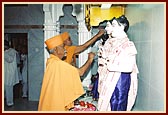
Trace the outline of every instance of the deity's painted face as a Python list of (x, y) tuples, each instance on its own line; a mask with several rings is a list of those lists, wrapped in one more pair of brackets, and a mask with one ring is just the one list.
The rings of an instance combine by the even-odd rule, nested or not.
[(112, 26), (110, 22), (108, 21), (106, 25), (105, 29), (108, 35), (112, 33)]
[(107, 32), (107, 34), (112, 34), (112, 37), (116, 37), (120, 35), (120, 33), (124, 31), (124, 29), (123, 25), (122, 25), (117, 22), (118, 21), (114, 19), (111, 23), (109, 22), (108, 21), (105, 29)]

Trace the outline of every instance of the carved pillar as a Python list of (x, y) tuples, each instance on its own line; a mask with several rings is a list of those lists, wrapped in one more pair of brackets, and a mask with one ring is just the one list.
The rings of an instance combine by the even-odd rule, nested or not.
[[(79, 45), (83, 44), (84, 43), (90, 39), (91, 37), (91, 33), (89, 32), (88, 31), (85, 24), (85, 20), (82, 20), (78, 21), (78, 27), (79, 31), (78, 29), (79, 39), (78, 37), (79, 41)], [(79, 54), (79, 67), (80, 67), (86, 62), (88, 58), (88, 54), (91, 50), (91, 48), (86, 49), (84, 52), (83, 52)], [(84, 79), (82, 82), (83, 86), (85, 87), (89, 87), (89, 86), (91, 82), (91, 72), (89, 69), (88, 74), (87, 72), (84, 76), (83, 75)]]
[[(85, 24), (85, 10), (84, 5), (80, 5), (80, 9), (77, 10), (81, 12), (78, 12), (76, 15), (74, 11), (73, 14), (74, 15), (77, 17), (78, 25), (78, 42), (79, 42), (78, 44), (80, 45), (84, 43), (90, 39), (91, 37), (91, 32), (89, 31), (88, 30)], [(91, 50), (91, 48), (86, 49), (84, 52), (83, 52), (79, 54), (79, 67), (80, 67), (85, 63), (88, 58), (88, 54)], [(91, 70), (89, 70), (88, 73), (87, 72), (84, 76), (83, 75), (84, 79), (82, 83), (84, 87), (88, 87), (91, 82)], [(74, 8), (73, 8), (74, 10), (76, 9)]]
[[(49, 38), (59, 34), (60, 33), (60, 29), (59, 16), (63, 14), (62, 11), (62, 5), (60, 4), (45, 4), (43, 5), (44, 17), (45, 15), (44, 20), (44, 41), (45, 41)], [(44, 42), (45, 47), (44, 52), (44, 62), (46, 63), (47, 58), (49, 57), (49, 53), (47, 52), (45, 43)]]

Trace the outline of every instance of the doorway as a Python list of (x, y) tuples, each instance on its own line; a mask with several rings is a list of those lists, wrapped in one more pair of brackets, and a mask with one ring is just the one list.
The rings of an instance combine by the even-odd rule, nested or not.
[[(22, 92), (23, 86), (23, 77), (21, 76), (26, 76), (27, 86), (28, 84), (28, 71), (27, 66), (28, 66), (27, 62), (28, 54), (28, 34), (26, 33), (5, 33), (5, 39), (8, 41), (12, 48), (14, 48), (18, 53), (17, 60), (17, 64), (18, 70), (20, 73), (19, 81), (20, 80), (18, 84), (15, 85), (13, 89), (14, 99), (17, 98), (21, 98), (23, 95), (23, 90)], [(28, 90), (27, 92), (27, 98), (28, 96)], [(28, 86), (25, 87), (28, 88)], [(25, 57), (26, 55), (26, 59)], [(26, 61), (26, 65), (25, 63)]]

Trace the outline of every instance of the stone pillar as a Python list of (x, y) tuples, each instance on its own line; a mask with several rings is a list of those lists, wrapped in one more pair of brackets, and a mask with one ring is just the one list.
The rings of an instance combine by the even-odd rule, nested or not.
[[(60, 32), (60, 27), (59, 16), (63, 14), (62, 11), (62, 4), (45, 4), (43, 5), (44, 17), (44, 41), (45, 41), (49, 38), (59, 34)], [(46, 46), (44, 42), (45, 47), (44, 52), (44, 60), (46, 64), (46, 61), (49, 56), (49, 54), (47, 50), (46, 51)]]
[[(87, 29), (85, 23), (85, 21), (84, 20), (80, 20), (79, 22), (78, 20), (78, 29), (79, 39), (78, 37), (79, 41), (79, 45), (83, 44), (84, 43), (90, 39), (91, 38), (91, 34)], [(79, 54), (79, 67), (80, 67), (86, 62), (88, 58), (88, 54), (91, 50), (90, 46), (88, 49), (87, 49), (83, 52)], [(89, 87), (89, 86), (91, 82), (91, 73), (90, 68), (89, 71), (82, 77), (84, 78), (82, 82), (83, 86), (85, 87)]]
[[(74, 8), (72, 9), (80, 11), (77, 13), (76, 14), (74, 10), (73, 15), (75, 15), (77, 19), (78, 23), (78, 43), (79, 41), (78, 45), (84, 44), (87, 41), (91, 38), (91, 32), (89, 31), (88, 30), (85, 24), (85, 9), (84, 5), (80, 5), (76, 6), (74, 4)], [(91, 48), (86, 49), (84, 52), (83, 52), (79, 54), (79, 67), (80, 67), (85, 63), (88, 58), (88, 54), (91, 50)], [(84, 79), (82, 82), (82, 83), (84, 87), (88, 87), (91, 82), (91, 71), (89, 68), (88, 72), (81, 78), (85, 78)], [(75, 9), (75, 7), (79, 8), (80, 9)]]

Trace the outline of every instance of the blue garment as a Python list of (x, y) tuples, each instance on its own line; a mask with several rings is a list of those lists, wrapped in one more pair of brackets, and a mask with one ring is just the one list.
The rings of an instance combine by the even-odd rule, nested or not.
[(91, 93), (93, 94), (92, 98), (97, 99), (99, 98), (98, 87), (98, 82), (99, 78), (98, 80), (99, 76), (97, 72), (97, 76), (96, 74), (97, 77), (95, 81), (94, 82), (93, 87)]
[(126, 111), (127, 109), (128, 94), (130, 86), (131, 78), (130, 74), (132, 73), (124, 73), (122, 72), (119, 79), (117, 83), (114, 91), (110, 100), (111, 110), (112, 111)]

